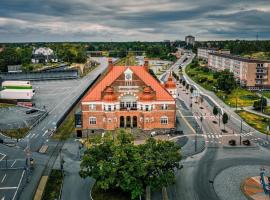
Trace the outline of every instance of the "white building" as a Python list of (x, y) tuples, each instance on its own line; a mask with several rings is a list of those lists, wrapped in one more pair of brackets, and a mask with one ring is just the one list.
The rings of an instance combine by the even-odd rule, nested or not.
[(34, 48), (32, 54), (32, 63), (43, 63), (54, 62), (58, 62), (58, 60), (53, 50), (47, 47), (42, 47), (38, 48)]
[(195, 37), (191, 35), (189, 35), (185, 37), (185, 41), (187, 45), (195, 45)]
[(215, 48), (198, 48), (197, 51), (197, 56), (198, 58), (203, 60), (208, 61), (209, 52), (210, 53), (215, 53), (230, 54), (230, 50), (221, 49)]

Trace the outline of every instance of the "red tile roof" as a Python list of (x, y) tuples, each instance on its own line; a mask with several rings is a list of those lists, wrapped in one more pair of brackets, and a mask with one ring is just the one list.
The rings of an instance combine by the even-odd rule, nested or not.
[[(107, 86), (110, 86), (125, 70), (129, 67), (123, 66), (114, 66), (111, 71), (108, 72), (103, 79), (102, 79), (92, 88), (91, 88), (82, 100), (82, 102), (97, 101), (101, 101), (101, 94)], [(159, 101), (174, 101), (174, 99), (160, 83), (150, 74), (141, 66), (129, 66), (130, 69), (144, 82), (146, 86), (150, 86), (156, 93), (156, 100)]]

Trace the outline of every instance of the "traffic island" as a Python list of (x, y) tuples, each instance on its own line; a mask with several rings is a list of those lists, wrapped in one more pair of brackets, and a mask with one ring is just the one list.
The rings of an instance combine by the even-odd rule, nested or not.
[[(270, 200), (270, 195), (266, 195), (264, 192), (262, 185), (260, 182), (260, 176), (254, 176), (256, 177), (252, 177), (248, 178), (243, 182), (242, 187), (241, 189), (248, 199), (255, 200)], [(266, 178), (265, 176), (265, 181), (267, 181)]]

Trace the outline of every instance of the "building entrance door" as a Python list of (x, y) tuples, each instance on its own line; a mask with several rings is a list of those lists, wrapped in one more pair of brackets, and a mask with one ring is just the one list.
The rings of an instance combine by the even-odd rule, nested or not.
[(137, 116), (133, 116), (133, 127), (136, 128), (137, 126)]
[(124, 116), (121, 116), (120, 119), (120, 128), (125, 128), (125, 120)]
[(131, 118), (132, 117), (128, 116), (126, 118), (126, 127), (129, 128), (131, 127)]

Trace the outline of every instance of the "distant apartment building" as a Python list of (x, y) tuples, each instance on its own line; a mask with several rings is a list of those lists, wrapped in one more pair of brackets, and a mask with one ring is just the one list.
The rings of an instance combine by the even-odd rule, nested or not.
[(43, 63), (54, 62), (58, 62), (58, 60), (52, 49), (45, 47), (42, 47), (38, 48), (34, 48), (32, 54), (32, 60), (31, 58), (32, 63)]
[(223, 49), (213, 48), (198, 48), (197, 51), (197, 55), (198, 59), (201, 59), (205, 61), (209, 61), (208, 60), (209, 53), (215, 53), (230, 54), (230, 50)]
[(189, 35), (185, 37), (185, 41), (187, 45), (194, 45), (195, 43), (195, 37), (191, 35)]
[(261, 60), (245, 58), (237, 56), (227, 54), (215, 53), (209, 53), (208, 62), (208, 67), (219, 71), (227, 69), (232, 72), (233, 72), (234, 76), (239, 82), (242, 86), (246, 87), (251, 90), (270, 89), (270, 74), (269, 76), (270, 61), (268, 60)]

